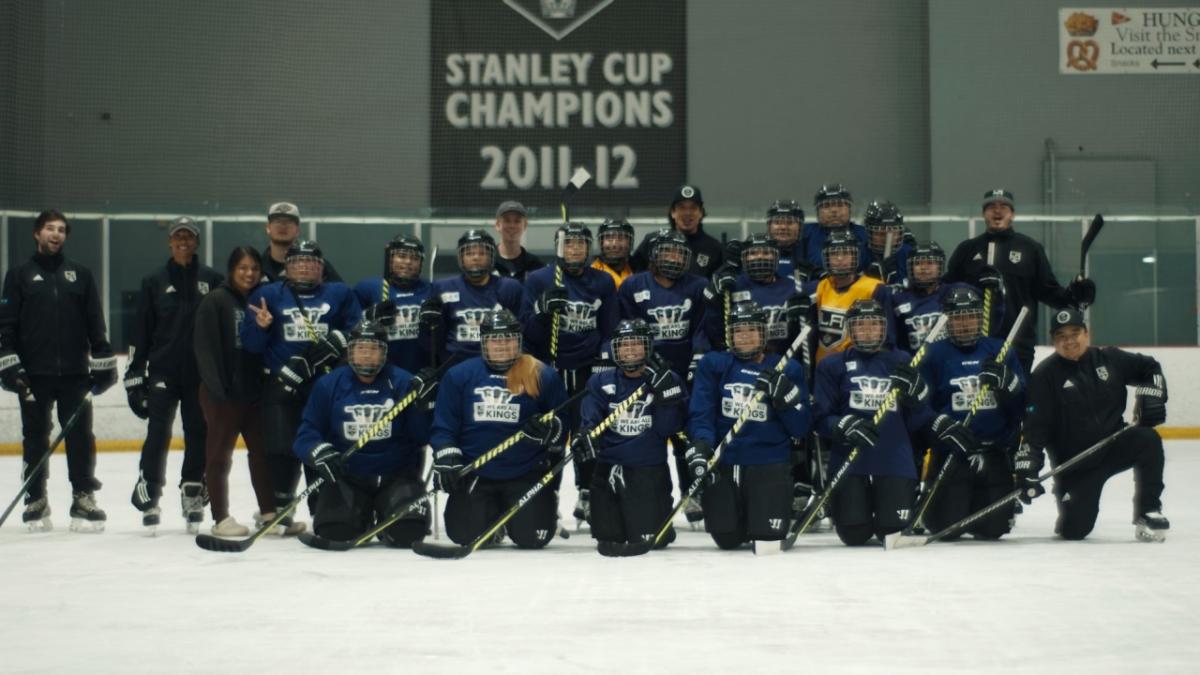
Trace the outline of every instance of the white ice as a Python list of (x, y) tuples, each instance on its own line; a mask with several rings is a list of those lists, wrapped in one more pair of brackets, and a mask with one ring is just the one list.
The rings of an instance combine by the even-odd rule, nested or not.
[[(846, 549), (830, 534), (806, 535), (789, 554), (756, 558), (748, 551), (720, 552), (705, 534), (683, 531), (673, 547), (638, 558), (603, 559), (585, 532), (538, 552), (487, 548), (461, 561), (427, 560), (407, 551), (375, 547), (343, 553), (312, 550), (293, 539), (265, 538), (242, 554), (208, 553), (185, 534), (173, 488), (164, 495), (164, 522), (156, 538), (145, 537), (128, 499), (136, 474), (136, 453), (109, 453), (99, 456), (100, 504), (109, 514), (107, 533), (78, 534), (67, 532), (69, 499), (64, 458), (53, 457), (50, 486), (55, 531), (32, 535), (23, 530), (18, 509), (0, 531), (0, 673), (114, 673), (505, 672), (948, 672), (1200, 672), (1200, 591), (1197, 587), (1200, 505), (1193, 488), (1200, 480), (1200, 442), (1168, 442), (1165, 511), (1174, 525), (1166, 544), (1135, 543), (1131, 521), (1132, 476), (1125, 473), (1109, 481), (1097, 529), (1085, 543), (1062, 542), (1053, 537), (1054, 502), (1043, 497), (1020, 517), (1016, 531), (999, 543), (963, 542), (887, 552), (880, 547)], [(245, 523), (254, 509), (243, 452), (237, 453), (232, 480), (233, 514)], [(0, 457), (0, 497), (6, 505), (18, 488), (19, 457)], [(564, 487), (561, 512), (569, 515), (575, 495)], [(172, 452), (168, 474), (177, 477), (181, 454)]]

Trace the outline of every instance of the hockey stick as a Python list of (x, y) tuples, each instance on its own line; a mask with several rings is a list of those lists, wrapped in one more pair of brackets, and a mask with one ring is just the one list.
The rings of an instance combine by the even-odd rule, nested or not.
[[(672, 527), (673, 521), (689, 500), (696, 497), (721, 458), (726, 447), (746, 424), (753, 410), (762, 399), (764, 392), (756, 388), (750, 401), (745, 404), (731, 427), (714, 450), (701, 475), (692, 479), (687, 490), (666, 517), (651, 541), (629, 542), (598, 542), (598, 551), (603, 555), (610, 557), (628, 557), (642, 555), (654, 549)], [(808, 339), (811, 326), (805, 323), (802, 329), (779, 361), (775, 365), (774, 370), (782, 371), (804, 340)]]
[[(569, 216), (568, 203), (575, 193), (591, 178), (591, 174), (582, 167), (577, 167), (560, 198), (560, 207), (563, 226), (569, 222)], [(560, 328), (560, 322), (559, 311), (554, 311), (552, 317), (550, 354), (553, 365), (557, 366), (558, 337)], [(560, 237), (556, 247), (557, 260), (555, 265), (554, 282), (556, 288), (563, 288), (562, 269), (561, 262), (563, 255), (564, 241)]]
[(60, 443), (64, 440), (66, 435), (81, 416), (86, 407), (90, 405), (93, 399), (93, 393), (88, 391), (81, 402), (62, 427), (55, 440), (30, 472), (16, 495), (0, 517), (0, 525), (1, 527), (19, 502), (27, 493), (30, 487)]
[[(781, 544), (781, 549), (785, 551), (790, 550), (795, 544), (797, 538), (811, 526), (820, 510), (824, 507), (857, 458), (860, 453), (860, 447), (854, 446), (836, 472), (834, 472), (821, 496), (810, 506), (804, 518), (792, 524), (789, 532)], [(923, 342), (909, 362), (910, 367), (918, 367), (935, 337), (943, 329), (948, 319), (942, 314), (933, 328), (927, 333)], [(888, 392), (873, 416), (872, 423), (878, 426), (890, 408), (894, 406), (899, 395), (899, 389), (892, 387)]]
[[(466, 546), (446, 544), (428, 543), (419, 540), (413, 544), (413, 550), (420, 555), (441, 559), (462, 559), (474, 552), (491, 540), (515, 515), (550, 483), (574, 458), (575, 453), (572, 447), (499, 518)], [(596, 439), (622, 414), (638, 400), (647, 386), (642, 384), (629, 396), (615, 407), (606, 418), (586, 433), (589, 438)], [(651, 393), (646, 400), (646, 405), (652, 403), (654, 397)]]
[[(1087, 256), (1094, 241), (1105, 223), (1102, 214), (1096, 214), (1092, 220), (1084, 237), (1081, 244), (1080, 261), (1079, 272), (1075, 281), (1080, 281), (1085, 280)], [(1080, 309), (1087, 309), (1087, 304), (1081, 304)]]
[[(926, 536), (912, 536), (899, 532), (885, 535), (885, 549), (923, 546), (960, 531), (977, 521), (1019, 498), (1021, 491), (1018, 487), (991, 504), (965, 517), (934, 534)], [(1116, 431), (1048, 472), (1039, 476), (1037, 480), (1041, 483), (1066, 471), (1105, 447), (1122, 433), (1137, 425), (1129, 424)]]
[[(924, 492), (909, 526), (903, 530), (903, 534), (910, 535), (918, 528), (923, 526), (923, 517), (939, 487), (949, 472), (951, 465), (957, 461), (957, 456), (953, 453), (949, 453), (945, 458), (933, 482), (928, 490)], [(1029, 314), (1028, 306), (1023, 306), (994, 360), (998, 364), (1002, 364)], [(980, 387), (973, 398), (968, 413), (961, 423), (964, 427), (969, 427), (970, 423), (989, 392), (989, 388), (985, 385)]]
[[(356, 539), (344, 541), (328, 539), (312, 533), (301, 533), (299, 540), (307, 545), (325, 550), (346, 551), (369, 542), (389, 527), (418, 509), (436, 495), (437, 490), (422, 494), (397, 508), (391, 515), (382, 520), (367, 532)], [(518, 431), (488, 451), (458, 470), (455, 478), (462, 479), (511, 447), (524, 438), (524, 434)], [(586, 387), (573, 395), (557, 407), (541, 415), (540, 420), (546, 421), (584, 396), (587, 392)]]
[[(237, 540), (223, 539), (210, 534), (200, 534), (196, 536), (196, 544), (203, 549), (216, 552), (243, 552), (253, 545), (257, 540), (276, 527), (310, 495), (316, 493), (325, 483), (324, 477), (318, 477), (286, 506), (278, 511), (272, 519), (247, 538)], [(419, 397), (421, 391), (414, 389), (399, 401), (364, 434), (359, 438), (355, 445), (343, 453), (342, 460), (348, 459), (370, 442), (406, 408)], [(439, 377), (454, 360), (450, 359), (436, 373)]]
[[(990, 287), (984, 289), (983, 306), (982, 331), (984, 336), (990, 336), (990, 323), (992, 311), (993, 295), (993, 291)], [(988, 244), (987, 263), (988, 267), (994, 267), (994, 259), (996, 242), (991, 240)]]

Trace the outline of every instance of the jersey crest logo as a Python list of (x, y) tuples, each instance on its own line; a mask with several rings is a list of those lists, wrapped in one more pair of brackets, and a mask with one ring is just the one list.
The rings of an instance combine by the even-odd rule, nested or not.
[(819, 334), (821, 345), (828, 349), (845, 339), (845, 309), (840, 307), (822, 306), (819, 310)]
[(1022, 256), (1021, 251), (1012, 250), (1014, 251), (1010, 251), (1008, 256), (1011, 263), (1016, 264), (1020, 263)]
[(755, 388), (753, 384), (745, 383), (728, 383), (722, 388), (727, 392), (727, 396), (722, 397), (721, 403), (722, 415), (728, 418), (736, 419), (742, 415), (743, 411), (748, 410), (747, 420), (761, 422), (767, 420), (767, 407), (762, 401), (754, 402)]
[(1096, 372), (1101, 381), (1107, 381), (1109, 377), (1109, 373), (1106, 366), (1100, 366), (1096, 368)]
[(568, 301), (567, 306), (561, 316), (561, 329), (573, 333), (584, 333), (596, 330), (596, 314), (601, 304), (600, 298), (590, 303), (583, 301)]
[(656, 340), (677, 340), (687, 338), (690, 326), (688, 315), (692, 307), (692, 302), (689, 297), (680, 305), (667, 305), (649, 308), (646, 312), (652, 320), (649, 324)]
[[(873, 412), (879, 409), (887, 396), (890, 386), (890, 378), (864, 375), (850, 378), (850, 382), (858, 389), (849, 391), (850, 397), (849, 404), (852, 409)], [(897, 409), (896, 401), (893, 399), (888, 409), (893, 411)]]
[(520, 419), (520, 404), (511, 402), (514, 395), (507, 388), (494, 386), (475, 387), (474, 394), (481, 399), (473, 404), (474, 422), (495, 422), (518, 423)]
[[(651, 416), (647, 414), (647, 403), (643, 400), (638, 400), (633, 403), (616, 419), (611, 428), (616, 431), (619, 435), (627, 437), (636, 437), (650, 429), (652, 422)], [(608, 407), (612, 410), (620, 404), (610, 402)]]
[(310, 332), (315, 332), (317, 336), (324, 336), (328, 334), (329, 326), (320, 322), (321, 317), (330, 311), (331, 307), (328, 303), (323, 303), (318, 307), (307, 307), (302, 310), (298, 307), (291, 307), (283, 309), (283, 313), (288, 320), (283, 326), (284, 340), (290, 342), (306, 342), (314, 339)]
[[(350, 419), (344, 421), (342, 435), (347, 441), (356, 441), (368, 435), (376, 423), (386, 415), (394, 405), (394, 401), (390, 397), (381, 404), (353, 404), (344, 406), (343, 411)], [(372, 440), (391, 438), (392, 434), (392, 425), (388, 424), (372, 436)]]
[(479, 326), (492, 311), (502, 308), (499, 304), (491, 308), (485, 307), (459, 309), (455, 311), (455, 315), (459, 322), (455, 330), (455, 339), (460, 342), (480, 342)]
[(766, 313), (767, 321), (767, 340), (773, 340), (785, 339), (788, 337), (787, 330), (787, 323), (783, 314), (785, 307), (781, 305), (775, 306), (762, 306), (761, 309)]
[(387, 328), (388, 341), (417, 339), (419, 331), (419, 325), (420, 305), (397, 305), (394, 321)]
[[(978, 376), (972, 375), (949, 379), (950, 385), (959, 389), (951, 394), (951, 409), (956, 412), (962, 412), (969, 411), (974, 400), (980, 389)], [(993, 392), (989, 390), (983, 396), (977, 410), (992, 409), (997, 409), (997, 402)]]
[[(931, 313), (912, 316), (905, 319), (905, 323), (908, 329), (908, 338), (910, 349), (914, 350), (918, 349), (928, 333), (935, 327), (942, 314), (936, 311)], [(931, 341), (937, 341), (945, 338), (945, 327)]]
[(208, 282), (200, 281), (197, 284), (198, 291), (201, 295), (205, 295), (209, 292), (210, 288)]
[(77, 274), (75, 270), (65, 270), (64, 273), (64, 277), (67, 281), (72, 283), (77, 280)]
[(700, 253), (696, 257), (696, 262), (698, 267), (705, 267), (709, 264), (710, 258), (707, 254)]

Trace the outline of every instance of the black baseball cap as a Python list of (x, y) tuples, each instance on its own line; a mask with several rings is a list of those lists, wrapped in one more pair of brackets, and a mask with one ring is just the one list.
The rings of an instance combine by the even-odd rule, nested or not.
[(1077, 308), (1073, 307), (1056, 310), (1051, 319), (1050, 326), (1050, 335), (1052, 339), (1058, 329), (1069, 326), (1078, 326), (1086, 328), (1085, 318), (1083, 312)]
[(697, 203), (697, 205), (703, 206), (703, 200), (700, 188), (689, 184), (685, 184), (678, 187), (674, 193), (673, 197), (670, 204), (672, 208), (677, 204), (686, 200), (691, 200)]

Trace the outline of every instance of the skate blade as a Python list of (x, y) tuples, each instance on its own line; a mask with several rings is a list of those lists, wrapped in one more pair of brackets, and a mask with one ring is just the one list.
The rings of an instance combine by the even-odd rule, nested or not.
[(777, 540), (768, 541), (754, 540), (752, 543), (752, 548), (755, 556), (772, 556), (781, 554), (782, 550), (781, 541)]
[(105, 526), (105, 521), (90, 521), (85, 519), (73, 518), (69, 527), (71, 532), (82, 533), (100, 533), (104, 532)]
[(1155, 530), (1142, 525), (1138, 525), (1136, 531), (1136, 536), (1139, 541), (1150, 543), (1164, 543), (1166, 539), (1166, 530)]
[(25, 522), (27, 533), (43, 533), (53, 531), (53, 523), (47, 518)]
[(144, 531), (144, 535), (149, 538), (156, 538), (157, 534), (158, 525), (147, 525), (143, 527)]
[(201, 522), (188, 522), (186, 527), (188, 534), (192, 535), (196, 535), (200, 533), (201, 526)]

